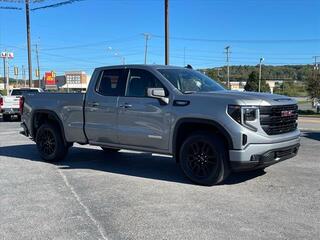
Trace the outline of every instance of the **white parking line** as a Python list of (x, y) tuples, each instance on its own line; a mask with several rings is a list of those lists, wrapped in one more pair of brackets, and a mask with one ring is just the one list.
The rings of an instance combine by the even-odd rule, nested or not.
[(69, 189), (74, 196), (77, 201), (84, 209), (86, 214), (93, 223), (97, 228), (103, 240), (108, 240), (108, 238), (107, 238), (104, 230), (100, 225), (98, 222), (93, 216), (88, 208), (81, 200), (79, 196), (75, 191), (74, 189), (69, 182), (67, 178), (58, 165), (58, 171), (62, 178), (65, 184)]

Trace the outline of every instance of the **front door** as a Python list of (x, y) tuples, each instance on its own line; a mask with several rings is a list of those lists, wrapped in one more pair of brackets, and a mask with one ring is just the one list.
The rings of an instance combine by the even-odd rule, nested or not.
[(160, 81), (151, 73), (145, 70), (139, 69), (130, 69), (128, 79), (126, 93), (124, 97), (119, 97), (119, 112), (118, 116), (119, 142), (124, 145), (135, 147), (142, 147), (146, 149), (168, 150), (168, 146), (170, 130), (169, 122), (170, 118), (169, 110), (170, 106), (163, 104), (157, 99), (147, 97), (147, 88), (151, 88), (160, 87), (164, 88)]

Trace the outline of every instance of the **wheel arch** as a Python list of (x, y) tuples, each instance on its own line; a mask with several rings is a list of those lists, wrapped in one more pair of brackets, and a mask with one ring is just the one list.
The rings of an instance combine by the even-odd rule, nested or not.
[(223, 140), (228, 149), (233, 149), (233, 144), (231, 136), (228, 132), (222, 125), (217, 122), (213, 120), (193, 118), (185, 118), (178, 120), (174, 128), (172, 140), (172, 152), (174, 157), (177, 162), (179, 161), (179, 153), (180, 147), (186, 137), (188, 137), (191, 133), (202, 130), (217, 134), (222, 137)]
[(64, 129), (62, 121), (57, 114), (57, 113), (51, 110), (43, 109), (44, 110), (40, 109), (34, 111), (31, 118), (31, 129), (30, 133), (33, 138), (35, 140), (37, 131), (42, 124), (47, 123), (54, 123), (58, 126), (62, 136), (62, 138), (65, 144), (67, 145), (67, 141), (66, 141)]

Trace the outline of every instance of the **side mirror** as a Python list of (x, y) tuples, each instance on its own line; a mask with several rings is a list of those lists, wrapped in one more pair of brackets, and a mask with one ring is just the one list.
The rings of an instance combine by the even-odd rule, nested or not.
[(164, 103), (167, 104), (169, 103), (169, 99), (170, 98), (166, 97), (165, 90), (162, 88), (148, 88), (147, 91), (147, 96), (153, 98), (155, 98), (160, 100)]

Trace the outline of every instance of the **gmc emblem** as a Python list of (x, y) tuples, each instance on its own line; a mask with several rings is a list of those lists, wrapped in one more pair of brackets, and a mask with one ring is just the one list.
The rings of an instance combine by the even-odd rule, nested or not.
[(293, 115), (293, 111), (291, 110), (283, 110), (285, 111), (281, 111), (281, 117), (288, 117)]

